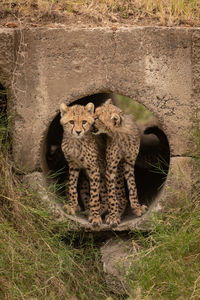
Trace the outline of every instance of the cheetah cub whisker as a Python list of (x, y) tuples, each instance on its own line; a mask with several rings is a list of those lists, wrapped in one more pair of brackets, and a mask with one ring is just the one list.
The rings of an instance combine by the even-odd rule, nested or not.
[[(134, 168), (140, 145), (140, 133), (132, 116), (125, 114), (122, 110), (111, 103), (111, 99), (109, 99), (101, 106), (96, 109), (94, 119), (95, 117), (95, 122), (93, 126), (93, 133), (98, 134), (103, 133), (107, 134), (106, 159), (106, 174), (109, 208), (109, 212), (106, 221), (109, 225), (114, 226), (120, 223), (120, 219), (122, 214), (125, 209), (126, 202), (122, 198), (122, 203), (116, 198), (119, 191), (116, 187), (117, 182), (121, 182), (117, 179), (120, 173), (126, 179), (129, 192), (130, 205), (134, 214), (139, 217), (146, 212), (147, 208), (145, 205), (140, 205), (138, 201), (137, 190), (135, 182)], [(123, 190), (121, 195), (124, 195)]]
[(69, 166), (69, 185), (68, 189), (69, 197), (69, 203), (65, 207), (65, 208), (69, 214), (74, 214), (79, 209), (78, 202), (77, 184), (80, 170), (84, 168), (89, 178), (90, 186), (89, 218), (88, 219), (93, 226), (99, 226), (102, 222), (100, 214), (100, 201), (99, 197), (100, 189), (100, 165), (104, 164), (100, 161), (101, 151), (98, 141), (91, 132), (91, 127), (94, 122), (94, 104), (89, 102), (86, 106), (76, 105), (70, 107), (63, 103), (60, 106), (61, 119), (60, 120), (64, 130), (62, 143), (61, 147)]

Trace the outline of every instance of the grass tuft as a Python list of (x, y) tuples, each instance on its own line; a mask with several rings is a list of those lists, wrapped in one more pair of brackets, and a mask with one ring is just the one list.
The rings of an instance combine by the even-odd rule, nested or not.
[(129, 273), (128, 280), (130, 286), (132, 290), (130, 299), (135, 299), (139, 287), (142, 299), (199, 299), (200, 291), (200, 278), (199, 274), (200, 260), (200, 246), (199, 242), (200, 234), (200, 221), (199, 217), (200, 213), (199, 195), (195, 202), (187, 200), (183, 209), (174, 209), (170, 211), (167, 217), (163, 218), (156, 217), (154, 221), (155, 228), (148, 237), (144, 238), (140, 236), (139, 241), (142, 245), (143, 249), (134, 261)]

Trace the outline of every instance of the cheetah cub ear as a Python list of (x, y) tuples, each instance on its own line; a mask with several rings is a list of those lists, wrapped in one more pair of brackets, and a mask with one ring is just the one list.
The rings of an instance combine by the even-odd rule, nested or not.
[(112, 104), (112, 99), (110, 98), (107, 100), (106, 100), (104, 104), (106, 105), (111, 104)]
[(60, 108), (61, 117), (67, 112), (68, 108), (66, 104), (65, 103), (61, 103)]
[(116, 113), (112, 113), (111, 118), (112, 122), (113, 120), (113, 125), (117, 127), (119, 127), (121, 125), (122, 119), (120, 115)]
[(94, 110), (95, 108), (93, 103), (91, 102), (89, 102), (85, 107), (85, 108), (89, 113), (94, 114)]

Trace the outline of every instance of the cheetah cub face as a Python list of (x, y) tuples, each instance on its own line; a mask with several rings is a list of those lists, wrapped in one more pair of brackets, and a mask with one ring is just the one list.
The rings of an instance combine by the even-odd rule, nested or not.
[(68, 106), (67, 105), (63, 103), (60, 105), (60, 109), (61, 117), (60, 122), (63, 126), (65, 132), (66, 132), (71, 136), (75, 138), (82, 138), (86, 133), (90, 131), (91, 127), (94, 122), (94, 104), (90, 102), (85, 106), (80, 105)]
[(118, 131), (118, 130), (121, 126), (123, 119), (123, 114), (122, 110), (111, 103), (112, 99), (109, 99), (101, 106), (97, 108), (96, 109), (94, 117), (94, 121), (93, 128), (92, 130), (93, 134), (98, 134), (105, 133), (111, 136), (113, 132)]

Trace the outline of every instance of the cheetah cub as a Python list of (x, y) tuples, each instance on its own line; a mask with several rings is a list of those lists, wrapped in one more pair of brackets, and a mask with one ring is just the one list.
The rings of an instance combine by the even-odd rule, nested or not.
[(140, 216), (146, 211), (147, 207), (138, 203), (137, 190), (135, 182), (134, 169), (135, 162), (139, 151), (140, 141), (140, 136), (139, 131), (132, 116), (124, 114), (122, 110), (111, 103), (111, 99), (109, 99), (100, 107), (96, 108), (95, 115), (95, 122), (93, 126), (93, 134), (107, 133), (106, 160), (106, 165), (107, 163), (106, 173), (109, 207), (109, 214), (107, 217), (106, 222), (113, 227), (120, 223), (120, 219), (121, 215), (120, 210), (120, 203), (117, 199), (118, 188), (116, 190), (116, 184), (118, 181), (118, 169), (121, 164), (122, 167), (120, 173), (123, 172), (123, 175), (126, 179), (129, 192), (129, 196), (130, 204), (133, 212), (136, 216)]
[(64, 130), (62, 143), (61, 147), (65, 157), (69, 165), (69, 203), (64, 207), (68, 213), (73, 214), (79, 209), (78, 202), (77, 184), (80, 170), (85, 169), (90, 181), (90, 192), (89, 215), (89, 221), (94, 226), (99, 226), (102, 222), (100, 214), (100, 201), (99, 197), (100, 189), (100, 167), (103, 163), (100, 158), (101, 156), (101, 152), (100, 145), (95, 137), (90, 130), (94, 120), (93, 116), (94, 114), (94, 104), (89, 102), (86, 106), (76, 105), (70, 107), (62, 103), (60, 106), (61, 117), (60, 122)]

